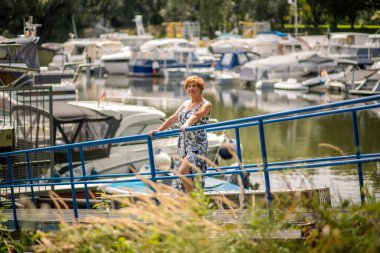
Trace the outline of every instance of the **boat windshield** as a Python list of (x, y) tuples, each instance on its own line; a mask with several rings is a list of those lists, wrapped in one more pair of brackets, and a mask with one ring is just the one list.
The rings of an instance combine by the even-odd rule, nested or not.
[(342, 47), (341, 54), (347, 55), (345, 54), (349, 55), (353, 55), (356, 56), (358, 49), (356, 48), (348, 47), (344, 47), (343, 49)]
[[(120, 121), (111, 116), (104, 115), (96, 111), (62, 102), (53, 102), (53, 114), (43, 108), (36, 107), (29, 105), (23, 105), (15, 106), (12, 111), (13, 117), (19, 122), (19, 126), (16, 130), (17, 134), (16, 142), (24, 142), (30, 144), (26, 147), (35, 148), (50, 145), (59, 145), (104, 139), (113, 137), (120, 124)], [(86, 159), (108, 157), (111, 145), (104, 144), (102, 145), (91, 145), (83, 147), (83, 149)], [(54, 156), (55, 161), (66, 161), (66, 150), (57, 150)], [(79, 160), (80, 149), (76, 148), (72, 148), (73, 161)], [(54, 139), (51, 141), (50, 134), (52, 130)], [(53, 124), (50, 128), (50, 117), (52, 117)]]
[(145, 134), (152, 130), (159, 128), (160, 126), (163, 122), (163, 120), (159, 118), (155, 119), (153, 119), (145, 121), (138, 122), (129, 126), (120, 133), (120, 136), (127, 136), (134, 135)]

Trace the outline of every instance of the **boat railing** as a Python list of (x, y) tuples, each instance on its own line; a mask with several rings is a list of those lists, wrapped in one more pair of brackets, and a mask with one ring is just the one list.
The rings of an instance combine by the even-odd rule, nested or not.
[(80, 73), (84, 70), (90, 71), (90, 70), (94, 68), (98, 68), (100, 69), (99, 74), (99, 78), (101, 75), (101, 71), (102, 63), (98, 62), (92, 63), (73, 62), (71, 63), (65, 63), (62, 70), (62, 74), (66, 70), (74, 68), (75, 70), (73, 78), (73, 83), (75, 83), (76, 82), (78, 78)]
[[(269, 172), (289, 170), (339, 166), (353, 163), (357, 168), (361, 203), (365, 204), (365, 193), (363, 179), (362, 164), (380, 161), (380, 149), (373, 153), (365, 153), (361, 151), (357, 117), (357, 113), (361, 111), (375, 109), (380, 107), (380, 95), (366, 97), (291, 110), (220, 122), (199, 126), (189, 127), (186, 131), (192, 131), (204, 129), (209, 132), (232, 129), (235, 133), (236, 145), (236, 152), (240, 165), (223, 166), (215, 170), (215, 168), (209, 168), (209, 172), (185, 175), (186, 177), (207, 176), (213, 176), (225, 174), (236, 174), (243, 176), (243, 171), (251, 173), (264, 172), (266, 201), (269, 210), (272, 199)], [(86, 166), (84, 154), (84, 148), (88, 146), (110, 144), (124, 142), (145, 141), (148, 149), (150, 172), (140, 174), (153, 181), (178, 178), (177, 175), (166, 175), (156, 169), (155, 165), (152, 139), (179, 135), (180, 129), (157, 132), (152, 138), (146, 134), (114, 138), (33, 149), (0, 153), (0, 158), (6, 163), (2, 165), (9, 175), (0, 182), (0, 190), (6, 189), (10, 191), (9, 198), (12, 204), (15, 227), (18, 228), (15, 187), (21, 187), (30, 188), (31, 198), (35, 202), (33, 188), (37, 186), (49, 186), (56, 187), (64, 185), (70, 186), (73, 206), (74, 217), (78, 220), (78, 209), (76, 197), (76, 186), (84, 186), (87, 207), (90, 208), (88, 197), (88, 185), (95, 184), (109, 184), (112, 177), (114, 183), (116, 178), (120, 178), (115, 182), (132, 182), (141, 181), (141, 177), (136, 177), (135, 173), (104, 175), (86, 175)], [(266, 143), (265, 130), (266, 125), (309, 118), (338, 114), (351, 113), (352, 133), (355, 149), (355, 154), (329, 157), (318, 157), (286, 161), (268, 162)], [(53, 152), (59, 150), (65, 150), (67, 154), (67, 161), (69, 172), (67, 177), (33, 177), (31, 171), (31, 154), (38, 152)], [(244, 164), (241, 146), (240, 129), (253, 126), (257, 127), (260, 141), (262, 164)], [(12, 159), (16, 156), (24, 156), (28, 171), (28, 177), (17, 180), (13, 178), (13, 167)], [(72, 158), (72, 149), (79, 149), (81, 166), (74, 168)], [(81, 170), (82, 174), (78, 176), (73, 172)]]

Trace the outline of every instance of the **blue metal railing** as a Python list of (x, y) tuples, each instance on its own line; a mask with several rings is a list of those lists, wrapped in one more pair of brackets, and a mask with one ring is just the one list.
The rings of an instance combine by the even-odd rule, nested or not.
[[(338, 166), (348, 164), (357, 164), (358, 178), (360, 189), (361, 204), (365, 203), (362, 163), (380, 161), (380, 152), (365, 154), (361, 154), (356, 112), (380, 107), (380, 95), (314, 106), (281, 112), (238, 119), (188, 128), (189, 131), (204, 129), (208, 131), (214, 131), (230, 129), (234, 129), (237, 146), (237, 154), (239, 161), (243, 161), (242, 153), (240, 147), (240, 138), (239, 129), (252, 126), (258, 126), (261, 148), (262, 164), (244, 164), (244, 171), (249, 172), (264, 171), (265, 189), (268, 209), (270, 212), (271, 190), (269, 172), (274, 171), (307, 168), (314, 168), (330, 166)], [(135, 182), (141, 180), (137, 178), (128, 178), (136, 175), (135, 173), (102, 175), (85, 175), (85, 163), (83, 151), (83, 147), (105, 144), (110, 144), (142, 140), (146, 141), (149, 155), (149, 164), (151, 169), (150, 173), (138, 173), (142, 175), (149, 175), (152, 181), (178, 178), (178, 176), (167, 176), (161, 171), (156, 171), (154, 161), (153, 145), (152, 140), (147, 134), (100, 140), (56, 146), (39, 148), (32, 150), (24, 150), (2, 153), (0, 157), (5, 157), (7, 162), (8, 179), (0, 184), (0, 189), (10, 189), (15, 228), (18, 228), (15, 192), (14, 187), (30, 187), (33, 201), (35, 201), (33, 187), (40, 186), (49, 186), (70, 185), (72, 198), (74, 217), (78, 219), (78, 209), (76, 197), (76, 185), (83, 185), (85, 190), (86, 206), (90, 208), (88, 192), (88, 185), (95, 184), (106, 184), (110, 182), (107, 178), (119, 178), (118, 182)], [(271, 124), (281, 122), (328, 115), (351, 112), (352, 118), (354, 143), (355, 147), (355, 155), (349, 155), (276, 162), (268, 163), (264, 128), (266, 124)], [(42, 152), (53, 152), (58, 150), (66, 150), (69, 169), (69, 177), (61, 178), (33, 178), (30, 172), (31, 162), (29, 158), (31, 153)], [(28, 179), (13, 179), (12, 156), (25, 156), (28, 170)], [(188, 177), (195, 177), (200, 175), (211, 176), (226, 174), (238, 174), (242, 175), (241, 166), (224, 166), (215, 171), (215, 168), (209, 168), (209, 172), (186, 175)], [(83, 176), (74, 176), (71, 155), (72, 148), (79, 148)], [(156, 132), (153, 138), (161, 138), (179, 135), (180, 129)]]

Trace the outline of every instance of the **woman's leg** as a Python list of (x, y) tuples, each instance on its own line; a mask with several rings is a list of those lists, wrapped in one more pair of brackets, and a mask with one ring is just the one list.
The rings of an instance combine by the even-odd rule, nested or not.
[(190, 174), (190, 163), (187, 156), (185, 157), (184, 157), (182, 162), (179, 168), (178, 169), (178, 175), (180, 178), (187, 192), (190, 192), (194, 190), (194, 184), (192, 178), (188, 178), (183, 176), (183, 175)]

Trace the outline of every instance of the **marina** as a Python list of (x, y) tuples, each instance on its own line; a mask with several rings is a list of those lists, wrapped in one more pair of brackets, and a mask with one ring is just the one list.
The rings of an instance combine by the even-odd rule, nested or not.
[[(378, 153), (363, 153), (356, 148), (356, 155), (346, 155), (341, 153), (340, 155), (331, 157), (317, 157), (302, 159), (297, 158), (278, 162), (268, 161), (266, 143), (270, 144), (270, 138), (265, 142), (264, 127), (264, 122), (267, 124), (286, 121), (301, 120), (304, 118), (351, 112), (353, 124), (354, 142), (358, 148), (359, 140), (356, 111), (361, 111), (367, 109), (377, 108), (378, 104), (370, 104), (362, 106), (356, 104), (377, 99), (377, 95), (369, 98), (356, 99), (315, 106), (268, 114), (210, 124), (208, 125), (188, 128), (190, 131), (195, 128), (203, 127), (215, 131), (231, 128), (235, 130), (235, 136), (237, 144), (236, 156), (239, 161), (244, 163), (240, 165), (221, 166), (218, 171), (211, 171), (203, 175), (210, 176), (229, 174), (238, 174), (242, 172), (247, 173), (263, 172), (267, 206), (269, 206), (272, 200), (271, 193), (271, 184), (269, 180), (269, 171), (284, 171), (294, 169), (327, 167), (332, 166), (338, 166), (348, 164), (356, 164), (358, 167), (359, 185), (359, 189), (364, 189), (364, 183), (361, 164), (368, 162), (376, 162), (379, 160)], [(10, 185), (4, 185), (3, 189), (10, 187), (11, 193), (15, 227), (18, 227), (15, 197), (15, 187), (19, 189), (32, 189), (32, 198), (35, 202), (34, 191), (34, 187), (39, 186), (43, 186), (66, 185), (70, 186), (73, 205), (74, 217), (78, 219), (78, 213), (76, 199), (76, 185), (84, 185), (86, 202), (89, 200), (87, 186), (93, 184), (106, 184), (110, 182), (104, 179), (105, 176), (119, 178), (116, 182), (120, 182), (131, 183), (141, 181), (141, 178), (134, 178), (132, 173), (123, 174), (89, 175), (85, 172), (84, 157), (84, 146), (97, 146), (103, 144), (137, 141), (145, 141), (148, 146), (149, 160), (149, 168), (148, 173), (143, 173), (140, 175), (147, 175), (149, 179), (155, 181), (175, 178), (178, 176), (166, 175), (161, 175), (160, 171), (155, 169), (155, 165), (152, 141), (148, 135), (142, 134), (108, 139), (46, 147), (23, 151), (15, 151), (14, 155), (19, 156), (23, 154), (27, 156), (27, 168), (29, 171), (29, 179), (18, 178), (13, 179), (17, 182), (14, 186), (12, 173), (10, 156), (13, 152), (1, 154), (7, 156), (8, 175), (6, 177), (10, 179)], [(65, 177), (41, 178), (38, 175), (34, 178), (31, 177), (29, 156), (34, 153), (51, 151), (58, 152), (61, 150), (67, 152), (67, 160), (69, 167), (69, 175)], [(243, 154), (240, 145), (240, 135), (239, 128), (245, 128), (258, 125), (258, 133), (261, 149), (261, 155), (262, 163), (258, 164), (250, 163), (246, 163), (243, 159)], [(78, 175), (74, 174), (72, 150), (79, 148), (82, 174)], [(168, 137), (178, 133), (177, 129), (157, 133), (155, 138)], [(342, 106), (346, 106), (351, 104), (356, 106), (329, 111), (321, 110)], [(365, 200), (364, 190), (358, 190), (360, 202), (364, 204)], [(186, 177), (196, 177), (198, 174), (193, 174)], [(127, 175), (132, 176), (131, 178), (120, 178)]]
[[(334, 92), (316, 93), (305, 91), (284, 91), (272, 89), (259, 90), (252, 88), (248, 88), (236, 81), (225, 84), (220, 84), (211, 80), (206, 88), (205, 92), (206, 98), (214, 104), (212, 116), (220, 121), (246, 117), (274, 112), (277, 112), (350, 99), (356, 97), (344, 92)], [(287, 123), (279, 124), (275, 127), (269, 126), (271, 133), (268, 138), (272, 140), (268, 148), (268, 155), (273, 162), (282, 159), (305, 158), (309, 157), (334, 155), (342, 152), (347, 153), (353, 153), (352, 139), (343, 138), (343, 134), (348, 134), (350, 130), (345, 127), (347, 116), (337, 117), (328, 116), (323, 118), (307, 119), (300, 123)], [(108, 84), (108, 80), (113, 80), (114, 76), (108, 76), (102, 83), (88, 86), (87, 93), (82, 94), (84, 100), (94, 98), (104, 89), (107, 93), (110, 101), (117, 100), (135, 104), (153, 106), (171, 114), (186, 98), (180, 83), (181, 79), (151, 79), (118, 77), (118, 87), (112, 83)], [(272, 178), (281, 188), (289, 184), (295, 187), (303, 185), (322, 187), (327, 186), (343, 198), (349, 198), (356, 203), (360, 203), (360, 196), (353, 193), (357, 187), (355, 177), (355, 169), (343, 168), (335, 169), (324, 168), (316, 169), (315, 173), (297, 174), (292, 173), (279, 175), (275, 174)], [(360, 137), (364, 139), (361, 144), (365, 150), (375, 151), (379, 145), (377, 138), (372, 138), (376, 133), (379, 126), (378, 109), (360, 112), (361, 122), (368, 122), (365, 126), (366, 130), (360, 130)], [(248, 162), (260, 162), (260, 142), (256, 135), (257, 129), (241, 129), (244, 160)], [(263, 178), (253, 176), (252, 181), (264, 187)], [(333, 205), (338, 205), (340, 196), (334, 200), (335, 193), (332, 201)], [(233, 137), (233, 132), (227, 130), (227, 135)], [(160, 97), (158, 98), (152, 97), (153, 93)]]
[[(0, 37), (0, 200), (1, 234), (8, 236), (0, 244), (9, 250), (19, 242), (10, 237), (25, 233), (35, 234), (31, 249), (43, 252), (51, 250), (54, 234), (83, 235), (95, 231), (103, 237), (83, 250), (107, 252), (93, 249), (107, 240), (115, 251), (139, 252), (152, 246), (167, 250), (176, 249), (177, 245), (167, 246), (163, 243), (184, 238), (183, 246), (194, 238), (197, 246), (203, 239), (218, 242), (209, 246), (214, 249), (229, 241), (233, 251), (243, 251), (234, 245), (268, 240), (275, 243), (287, 242), (289, 252), (309, 243), (316, 250), (327, 240), (348, 234), (344, 224), (348, 218), (351, 226), (370, 231), (378, 221), (375, 210), (380, 198), (380, 71), (380, 32), (371, 34), (366, 30), (337, 32), (336, 22), (313, 35), (298, 32), (298, 1), (288, 1), (287, 7), (294, 11), (294, 32), (274, 24), (274, 20), (252, 22), (226, 19), (221, 32), (210, 22), (205, 30), (205, 20), (189, 17), (193, 21), (167, 22), (167, 16), (152, 26), (152, 16), (148, 16), (146, 32), (141, 14), (128, 21), (128, 30), (115, 30), (110, 26), (127, 22), (115, 17), (107, 22), (103, 19), (87, 30), (82, 25), (78, 34), (75, 19), (83, 21), (83, 17), (71, 17), (72, 31), (65, 37), (54, 35), (51, 43), (30, 15), (24, 22), (23, 33), (12, 38)], [(172, 14), (161, 8), (158, 2), (155, 16)], [(74, 250), (71, 242), (55, 249)], [(272, 252), (277, 246), (272, 245), (264, 251)], [(140, 239), (141, 245), (128, 243)], [(44, 39), (40, 41), (37, 28)], [(362, 223), (363, 218), (372, 222)]]

